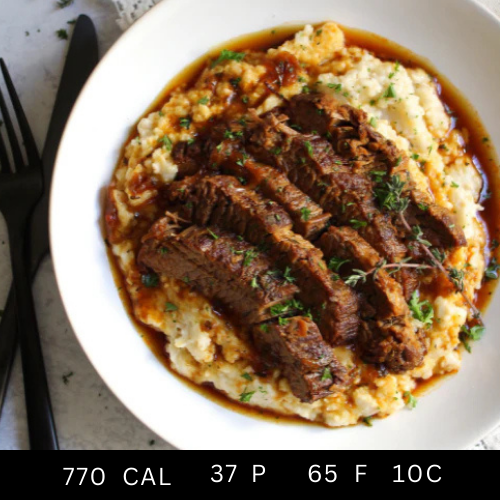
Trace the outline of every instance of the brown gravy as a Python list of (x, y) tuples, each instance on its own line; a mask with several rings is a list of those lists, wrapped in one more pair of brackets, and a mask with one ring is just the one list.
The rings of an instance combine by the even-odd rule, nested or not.
[[(408, 67), (420, 67), (438, 80), (441, 98), (451, 112), (453, 128), (466, 128), (469, 132), (469, 140), (467, 149), (483, 179), (482, 203), (484, 207), (481, 217), (487, 227), (489, 255), (499, 257), (499, 248), (494, 248), (493, 241), (500, 241), (500, 179), (498, 173), (498, 158), (481, 119), (466, 99), (451, 82), (438, 71), (429, 60), (381, 36), (360, 30), (342, 26), (346, 39), (347, 45), (362, 47), (372, 52), (381, 59), (397, 61)], [(132, 321), (146, 343), (156, 356), (172, 374), (196, 391), (222, 406), (245, 415), (265, 419), (272, 422), (298, 423), (310, 425), (322, 425), (315, 422), (310, 422), (298, 417), (289, 416), (230, 400), (222, 393), (211, 387), (197, 385), (173, 371), (165, 351), (165, 335), (137, 321), (133, 315), (131, 302), (123, 284), (123, 279), (112, 253), (108, 251), (109, 258), (112, 265), (114, 277), (122, 300)], [(201, 72), (208, 57), (219, 52), (223, 48), (234, 50), (251, 49), (267, 49), (281, 44), (303, 27), (302, 25), (290, 25), (239, 37), (211, 50), (205, 55), (191, 64), (169, 82), (144, 115), (159, 109), (167, 99), (172, 90), (181, 87), (189, 87)], [(496, 280), (484, 283), (476, 298), (476, 305), (483, 313), (487, 307), (497, 283)], [(420, 382), (413, 393), (419, 397), (439, 385), (452, 373)], [(133, 138), (137, 127), (137, 122), (131, 130), (129, 140)]]

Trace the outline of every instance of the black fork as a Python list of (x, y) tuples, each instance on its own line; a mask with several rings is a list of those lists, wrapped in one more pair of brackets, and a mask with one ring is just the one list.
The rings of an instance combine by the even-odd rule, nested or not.
[(0, 89), (0, 108), (11, 149), (12, 166), (5, 143), (0, 132), (0, 210), (4, 215), (8, 229), (16, 305), (16, 309), (21, 351), (30, 444), (31, 449), (57, 450), (58, 446), (56, 433), (34, 305), (28, 268), (28, 243), (26, 239), (28, 225), (32, 211), (43, 192), (43, 174), (41, 161), (31, 131), (4, 61), (0, 58), (0, 66), (17, 120), (23, 141), (27, 162), (24, 161), (20, 145), (3, 96)]

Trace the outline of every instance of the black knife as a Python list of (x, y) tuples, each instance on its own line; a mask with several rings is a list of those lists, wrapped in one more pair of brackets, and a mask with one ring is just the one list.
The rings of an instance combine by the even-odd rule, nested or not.
[[(33, 214), (30, 230), (30, 261), (32, 276), (34, 278), (40, 264), (49, 251), (49, 239), (48, 216), (49, 198), (53, 167), (62, 134), (73, 106), (86, 80), (98, 62), (98, 48), (96, 32), (93, 24), (90, 18), (84, 15), (80, 15), (74, 29), (50, 122), (42, 157), (44, 172), (45, 191)], [(15, 305), (12, 293), (10, 293), (3, 313), (0, 325), (0, 415), (2, 409), (17, 344), (17, 337), (15, 311)]]

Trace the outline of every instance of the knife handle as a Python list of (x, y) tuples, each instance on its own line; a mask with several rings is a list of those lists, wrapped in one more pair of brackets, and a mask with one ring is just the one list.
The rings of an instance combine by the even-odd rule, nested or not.
[(4, 402), (13, 362), (15, 358), (17, 339), (17, 331), (15, 305), (14, 295), (11, 288), (4, 310), (0, 324), (0, 417)]

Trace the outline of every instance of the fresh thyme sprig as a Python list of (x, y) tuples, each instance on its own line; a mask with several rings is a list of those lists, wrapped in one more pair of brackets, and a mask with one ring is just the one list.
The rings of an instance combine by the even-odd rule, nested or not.
[[(446, 276), (448, 280), (452, 283), (456, 290), (460, 292), (469, 307), (473, 312), (473, 316), (482, 327), (484, 325), (480, 312), (465, 293), (463, 283), (464, 275), (463, 271), (459, 271), (452, 268), (449, 273), (440, 261), (429, 248), (426, 244), (418, 240), (416, 240), (427, 255), (436, 268), (440, 270), (442, 274)], [(412, 229), (405, 217), (403, 212), (399, 212), (399, 216), (401, 221), (407, 231), (414, 234)]]
[(370, 270), (369, 271), (365, 271), (357, 269), (353, 269), (353, 274), (349, 275), (344, 280), (346, 284), (353, 287), (361, 283), (366, 283), (368, 277), (372, 275), (375, 279), (377, 273), (381, 270), (392, 269), (396, 272), (404, 268), (410, 268), (419, 270), (430, 269), (434, 267), (426, 264), (421, 264), (404, 262), (389, 264), (383, 259), (379, 264)]
[[(401, 178), (396, 174), (391, 177), (390, 181), (384, 183), (382, 177), (377, 175), (375, 179), (377, 186), (374, 190), (375, 196), (381, 207), (398, 214), (401, 221), (405, 229), (420, 246), (427, 255), (430, 261), (441, 273), (445, 275), (455, 288), (463, 297), (479, 324), (483, 325), (480, 312), (468, 297), (464, 290), (464, 272), (453, 268), (448, 271), (444, 268), (443, 263), (445, 259), (445, 255), (437, 249), (431, 249), (431, 243), (423, 237), (423, 232), (420, 226), (416, 225), (411, 228), (404, 214), (409, 205), (409, 198), (403, 195), (405, 183)], [(363, 277), (358, 278), (353, 278), (351, 282), (359, 283)]]

